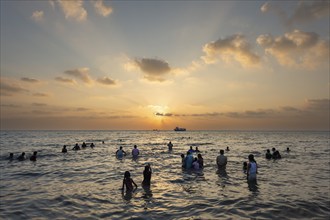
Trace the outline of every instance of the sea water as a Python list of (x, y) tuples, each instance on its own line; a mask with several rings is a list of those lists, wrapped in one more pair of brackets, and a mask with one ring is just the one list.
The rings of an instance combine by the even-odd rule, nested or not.
[[(1, 131), (0, 147), (0, 219), (7, 219), (132, 219), (267, 219), (328, 219), (330, 214), (330, 161), (329, 132), (296, 132), (196, 131), (177, 132), (171, 131)], [(190, 146), (198, 147), (204, 159), (204, 169), (199, 171), (185, 170), (181, 167), (181, 153), (186, 153)], [(249, 154), (254, 154), (258, 165), (257, 184), (252, 186), (247, 183), (242, 167)], [(132, 179), (137, 183), (138, 187), (132, 194), (120, 191), (125, 171), (130, 171)], [(218, 172), (215, 161), (220, 149), (224, 149), (228, 146), (231, 151), (225, 151), (228, 161), (226, 172)], [(141, 188), (144, 166), (148, 163), (152, 165), (151, 188)], [(28, 161), (8, 160), (9, 153), (13, 151), (15, 159), (24, 151), (28, 159), (34, 151), (38, 151), (36, 162)], [(274, 147), (279, 150), (282, 156), (281, 160), (265, 160), (265, 151)], [(94, 149), (89, 147), (79, 151), (71, 151), (75, 143), (81, 144), (83, 142), (96, 144)], [(121, 145), (128, 155), (122, 160), (116, 159), (115, 152)], [(138, 146), (140, 153), (138, 160), (133, 160), (131, 154), (134, 145)], [(170, 140), (173, 144), (173, 151), (169, 153), (167, 144)], [(68, 153), (64, 154), (60, 152), (63, 145), (67, 145)], [(291, 149), (290, 153), (285, 152), (287, 147)]]

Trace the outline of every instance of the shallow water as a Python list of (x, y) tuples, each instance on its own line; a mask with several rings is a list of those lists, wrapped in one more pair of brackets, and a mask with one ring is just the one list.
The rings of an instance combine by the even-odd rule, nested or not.
[[(168, 131), (1, 131), (0, 147), (0, 167), (1, 171), (0, 192), (0, 218), (5, 219), (97, 219), (101, 218), (116, 219), (195, 219), (276, 219), (328, 219), (330, 214), (330, 165), (329, 132), (267, 132), (199, 131), (176, 132)], [(198, 146), (203, 156), (205, 168), (200, 172), (182, 170), (180, 154), (188, 150), (190, 146)], [(258, 184), (249, 186), (246, 181), (246, 177), (242, 170), (242, 164), (252, 152), (258, 164)], [(123, 175), (126, 170), (130, 171), (133, 179), (139, 186), (135, 192), (122, 194), (121, 189)], [(124, 150), (130, 153), (135, 143), (142, 153), (138, 160), (133, 160), (130, 155), (122, 160), (115, 159), (115, 153), (119, 146), (123, 146)], [(231, 150), (226, 153), (228, 161), (226, 173), (218, 172), (215, 161), (220, 149), (225, 149), (228, 145)], [(6, 159), (11, 151), (17, 157), (23, 150), (29, 158), (33, 151), (38, 151), (37, 162), (15, 160), (10, 162)], [(150, 163), (153, 170), (151, 189), (142, 188), (143, 171), (145, 163)], [(264, 160), (265, 150), (276, 147), (282, 155), (282, 160)], [(83, 141), (87, 143), (94, 142), (95, 149), (88, 148), (75, 152), (70, 150), (77, 141), (80, 145)], [(168, 153), (166, 144), (170, 141), (174, 144), (173, 151)], [(68, 154), (62, 154), (60, 150), (65, 143), (68, 147)], [(284, 152), (287, 147), (291, 149), (290, 153)]]

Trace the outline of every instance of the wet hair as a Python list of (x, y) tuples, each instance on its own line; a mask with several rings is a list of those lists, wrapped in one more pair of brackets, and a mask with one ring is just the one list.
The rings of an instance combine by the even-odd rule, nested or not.
[(185, 155), (183, 154), (181, 154), (181, 158), (184, 158)]
[(36, 155), (37, 153), (37, 151), (33, 151), (35, 152), (32, 154)]
[(272, 150), (273, 151), (277, 150), (273, 147)]
[(11, 158), (13, 155), (13, 153), (10, 153)]
[(270, 153), (270, 151), (271, 150), (267, 149), (267, 152)]
[(134, 145), (134, 148), (137, 148), (137, 145)]
[(130, 178), (130, 172), (129, 171), (125, 171), (124, 178)]
[(120, 149), (122, 149), (122, 146), (120, 146)]
[(22, 152), (22, 155), (25, 155), (25, 152)]
[(224, 150), (220, 150), (220, 154), (224, 154)]

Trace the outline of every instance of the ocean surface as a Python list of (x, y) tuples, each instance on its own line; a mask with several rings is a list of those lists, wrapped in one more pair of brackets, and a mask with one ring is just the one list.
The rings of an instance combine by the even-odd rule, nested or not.
[[(329, 132), (270, 132), (216, 131), (188, 131), (184, 132), (164, 131), (1, 131), (0, 148), (0, 219), (183, 219), (329, 219), (330, 211), (330, 159)], [(190, 146), (198, 147), (204, 159), (204, 169), (199, 171), (182, 170), (180, 153), (186, 153)], [(257, 185), (249, 185), (242, 169), (243, 163), (252, 152), (255, 156), (258, 166)], [(125, 171), (130, 171), (132, 179), (138, 184), (137, 190), (132, 193), (124, 193), (120, 190)], [(230, 151), (225, 151), (228, 161), (226, 172), (218, 172), (215, 161), (220, 149), (224, 149), (228, 146)], [(144, 166), (150, 162), (153, 171), (150, 188), (141, 188)], [(10, 162), (7, 158), (12, 151), (16, 159), (23, 151), (30, 157), (34, 151), (38, 151), (36, 162), (14, 160)], [(279, 150), (282, 156), (281, 160), (265, 160), (265, 151), (274, 147)], [(75, 143), (83, 142), (96, 144), (94, 149), (88, 148), (76, 152), (71, 150)], [(129, 154), (122, 160), (116, 159), (115, 154), (120, 145)], [(136, 160), (132, 160), (131, 152), (135, 143), (140, 150), (141, 156)], [(173, 151), (169, 153), (166, 145), (170, 141), (174, 144)], [(64, 144), (68, 146), (68, 154), (60, 153)], [(291, 149), (290, 153), (285, 152), (287, 147)]]

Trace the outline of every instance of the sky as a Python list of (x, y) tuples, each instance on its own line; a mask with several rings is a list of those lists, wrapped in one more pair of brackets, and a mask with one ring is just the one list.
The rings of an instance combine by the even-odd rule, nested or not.
[(329, 130), (329, 25), (330, 1), (151, 1), (47, 0), (29, 1), (1, 0), (0, 95), (1, 130), (149, 130), (153, 129), (170, 130), (177, 126), (193, 130)]

